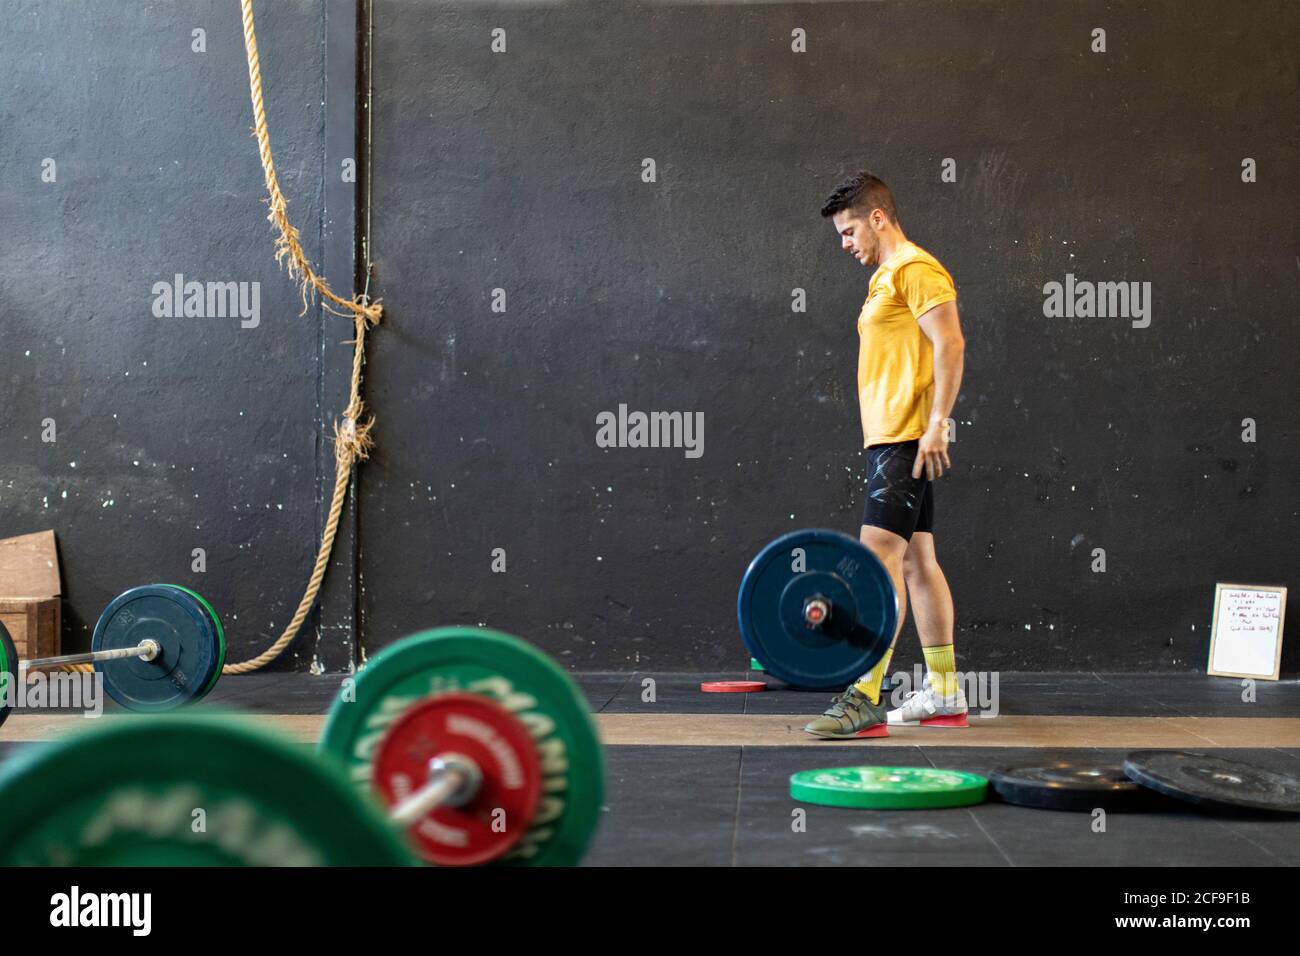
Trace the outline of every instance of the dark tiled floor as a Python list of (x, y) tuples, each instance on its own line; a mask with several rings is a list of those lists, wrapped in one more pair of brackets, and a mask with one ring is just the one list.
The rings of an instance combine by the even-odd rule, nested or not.
[[(1211, 817), (1170, 805), (1164, 811), (1108, 815), (1105, 832), (1094, 832), (1090, 814), (1036, 810), (994, 803), (964, 809), (900, 812), (835, 809), (806, 805), (806, 830), (795, 832), (787, 779), (794, 771), (841, 764), (933, 765), (985, 773), (1004, 765), (1060, 759), (1122, 760), (1123, 751), (1018, 749), (970, 747), (878, 748), (863, 744), (848, 752), (791, 747), (607, 746), (608, 787), (602, 826), (586, 860), (589, 865), (896, 865), (919, 864), (987, 866), (1062, 865), (1300, 865), (1300, 821)], [(1300, 682), (1258, 682), (1255, 702), (1244, 702), (1240, 681), (1195, 675), (1006, 673), (999, 676), (996, 706), (1003, 715), (1300, 717)], [(811, 714), (821, 711), (831, 694), (774, 688), (758, 695), (701, 694), (701, 679), (752, 679), (763, 675), (740, 671), (732, 673), (592, 673), (576, 675), (589, 707), (596, 713)], [(208, 701), (235, 709), (267, 714), (324, 714), (339, 689), (342, 677), (271, 673), (226, 678), (216, 686)], [(1300, 775), (1300, 739), (1293, 749), (1215, 751), (1265, 767)], [(0, 761), (23, 744), (0, 744)]]
[[(786, 865), (1091, 866), (1294, 865), (1300, 861), (1300, 821), (1206, 816), (1171, 804), (1157, 812), (1107, 814), (1104, 833), (1094, 831), (1092, 814), (1030, 809), (992, 802), (969, 808), (919, 811), (880, 811), (827, 808), (797, 803), (788, 794), (788, 777), (793, 772), (836, 763), (833, 757), (820, 762), (807, 748), (707, 748), (626, 746), (607, 748), (608, 798), (602, 828), (584, 863), (588, 865)], [(1123, 751), (1066, 751), (936, 748), (878, 751), (854, 749), (853, 762), (946, 767), (985, 774), (1001, 766), (1052, 759), (1123, 760)], [(1215, 751), (1270, 769), (1300, 772), (1299, 750)], [(795, 808), (806, 810), (805, 831), (797, 833), (793, 825)]]

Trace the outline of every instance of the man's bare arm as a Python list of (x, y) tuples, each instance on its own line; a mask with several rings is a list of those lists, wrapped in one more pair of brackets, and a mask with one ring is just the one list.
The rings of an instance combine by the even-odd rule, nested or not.
[(964, 354), (965, 342), (955, 300), (936, 306), (919, 317), (918, 322), (922, 330), (932, 343), (935, 387), (933, 403), (927, 430), (920, 440), (913, 476), (919, 478), (923, 469), (931, 481), (941, 476), (946, 468), (951, 468), (947, 453), (948, 438), (942, 422), (950, 416), (959, 391), (964, 367)]

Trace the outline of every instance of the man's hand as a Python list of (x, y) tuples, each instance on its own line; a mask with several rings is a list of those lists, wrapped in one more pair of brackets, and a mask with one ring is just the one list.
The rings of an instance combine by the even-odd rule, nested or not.
[(930, 480), (937, 480), (951, 465), (947, 451), (948, 446), (947, 427), (944, 422), (933, 422), (919, 440), (917, 457), (912, 474), (913, 478), (925, 477)]

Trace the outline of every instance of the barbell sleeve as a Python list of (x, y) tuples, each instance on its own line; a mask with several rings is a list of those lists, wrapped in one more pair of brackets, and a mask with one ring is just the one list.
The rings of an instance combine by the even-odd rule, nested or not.
[(20, 662), (20, 668), (25, 669), (41, 668), (72, 664), (101, 662), (136, 657), (149, 661), (155, 659), (162, 649), (155, 640), (147, 639), (135, 647), (107, 650), (103, 650), (36, 659)]
[(458, 806), (471, 801), (479, 789), (482, 778), (481, 772), (476, 764), (468, 758), (457, 754), (441, 754), (429, 762), (429, 776), (424, 784), (394, 806), (390, 811), (390, 819), (403, 827), (413, 826), (441, 805)]

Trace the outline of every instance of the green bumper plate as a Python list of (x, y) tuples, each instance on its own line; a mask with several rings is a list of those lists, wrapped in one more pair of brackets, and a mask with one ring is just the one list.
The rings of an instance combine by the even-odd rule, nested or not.
[(16, 646), (4, 625), (0, 622), (0, 724), (4, 723), (17, 699), (17, 678), (19, 661)]
[(374, 803), (363, 799), (336, 768), (325, 764), (307, 748), (226, 716), (170, 714), (106, 719), (104, 725), (51, 744), (26, 748), (0, 766), (0, 865), (109, 866), (404, 866), (415, 862), (403, 839)]
[(487, 629), (448, 627), (419, 633), (394, 643), (375, 656), (337, 698), (328, 716), (319, 748), (339, 760), (358, 789), (371, 794), (371, 766), (378, 744), (388, 727), (412, 704), (430, 696), (463, 691), (489, 697), (524, 722), (536, 743), (543, 773), (542, 798), (533, 824), (525, 836), (499, 863), (504, 865), (569, 866), (578, 864), (599, 820), (605, 790), (602, 748), (584, 698), (568, 675), (546, 655), (517, 638)]
[(214, 674), (206, 686), (200, 699), (211, 691), (221, 676), (225, 664), (227, 646), (222, 623), (213, 606), (199, 593), (180, 585), (169, 584), (168, 587), (175, 588), (188, 594), (197, 599), (207, 612), (213, 623), (217, 633), (220, 657), (220, 661)]
[(795, 800), (827, 806), (876, 809), (928, 809), (965, 806), (981, 803), (985, 799), (988, 783), (986, 778), (966, 772), (928, 768), (870, 767), (848, 767), (810, 770), (794, 773), (790, 779), (790, 794)]

